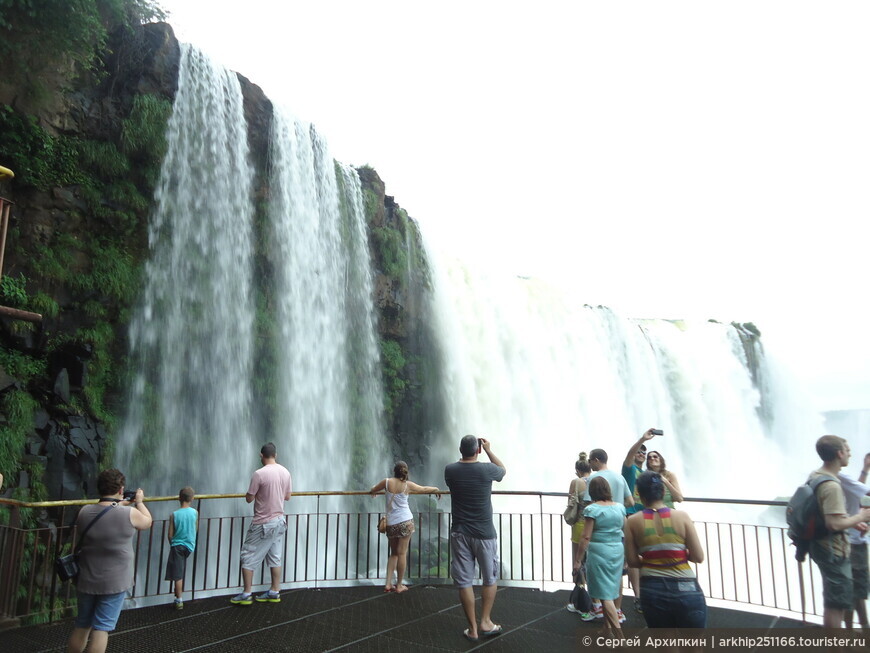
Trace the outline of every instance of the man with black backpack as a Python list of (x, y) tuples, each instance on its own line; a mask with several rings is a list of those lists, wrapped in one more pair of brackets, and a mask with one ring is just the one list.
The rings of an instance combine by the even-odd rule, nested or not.
[(824, 627), (841, 629), (845, 611), (852, 608), (853, 600), (850, 547), (845, 531), (850, 528), (855, 528), (863, 532), (867, 530), (866, 522), (870, 520), (870, 508), (865, 508), (853, 516), (848, 515), (845, 504), (845, 497), (838, 474), (842, 468), (848, 465), (851, 452), (845, 439), (832, 435), (824, 435), (816, 442), (816, 450), (823, 462), (822, 467), (811, 473), (808, 482), (812, 483), (817, 476), (831, 477), (816, 486), (815, 492), (828, 534), (809, 542), (809, 555), (819, 568), (823, 581)]

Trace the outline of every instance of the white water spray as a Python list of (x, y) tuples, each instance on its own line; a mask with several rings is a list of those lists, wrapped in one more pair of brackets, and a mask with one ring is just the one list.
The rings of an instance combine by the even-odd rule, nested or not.
[(276, 428), (279, 450), (288, 451), (286, 459), (294, 472), (294, 483), (309, 489), (349, 489), (354, 471), (358, 479), (365, 479), (387, 464), (381, 419), (381, 398), (370, 265), (359, 177), (353, 169), (334, 163), (325, 144), (313, 128), (276, 109), (273, 121), (270, 163), (272, 246), (276, 270), (275, 304), (280, 335), (278, 356), (278, 398)]
[[(489, 438), (510, 471), (498, 489), (566, 491), (578, 452), (602, 447), (610, 454), (609, 467), (618, 471), (629, 447), (649, 427), (663, 428), (665, 435), (650, 442), (648, 448), (659, 450), (680, 479), (685, 496), (770, 499), (790, 493), (807, 471), (780, 470), (785, 459), (783, 415), (790, 411), (806, 419), (788, 421), (788, 437), (808, 441), (820, 426), (820, 417), (799, 405), (777, 406), (773, 416), (763, 416), (761, 391), (756, 387), (738, 331), (730, 324), (622, 318), (607, 308), (585, 306), (577, 298), (537, 280), (501, 276), (444, 258), (431, 246), (428, 253), (435, 283), (434, 312), (446, 364), (442, 387), (449, 424), (436, 451), (445, 452), (445, 459), (434, 461), (436, 466), (455, 458), (459, 438), (467, 432)], [(744, 469), (754, 461), (770, 461), (769, 473), (757, 473), (747, 483)], [(777, 383), (759, 351), (767, 385)]]
[(150, 260), (146, 263), (144, 296), (130, 326), (130, 350), (134, 366), (126, 420), (118, 444), (118, 458), (131, 483), (142, 485), (150, 495), (175, 493), (183, 485), (191, 484), (201, 492), (239, 491), (238, 452), (249, 453), (254, 466), (257, 448), (251, 424), (251, 356), (254, 307), (251, 298), (252, 217), (252, 173), (238, 76), (218, 66), (199, 50), (182, 44), (178, 90), (168, 128), (168, 146), (156, 192), (156, 206), (149, 225)]

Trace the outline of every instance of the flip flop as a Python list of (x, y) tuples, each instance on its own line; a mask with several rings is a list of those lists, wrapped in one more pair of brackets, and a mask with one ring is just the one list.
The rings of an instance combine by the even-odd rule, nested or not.
[(465, 629), (463, 633), (466, 639), (467, 639), (472, 642), (476, 642), (479, 641), (479, 637), (472, 637), (469, 633), (469, 629)]
[(492, 636), (500, 634), (504, 628), (500, 625), (495, 625), (494, 628), (488, 631), (480, 631), (480, 634), (484, 636)]
[(388, 593), (396, 591), (392, 587), (388, 588), (385, 587), (383, 590), (384, 593)]

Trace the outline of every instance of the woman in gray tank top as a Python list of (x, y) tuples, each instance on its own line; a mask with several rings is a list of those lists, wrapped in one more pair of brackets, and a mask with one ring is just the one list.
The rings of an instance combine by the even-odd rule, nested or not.
[(106, 650), (109, 632), (115, 628), (127, 590), (133, 585), (134, 557), (132, 538), (136, 531), (149, 529), (153, 520), (144, 502), (144, 493), (139, 487), (132, 502), (123, 500), (126, 479), (118, 469), (108, 469), (99, 474), (97, 485), (101, 497), (99, 503), (83, 506), (75, 523), (80, 534), (89, 524), (93, 523), (80, 544), (79, 566), (80, 570), (77, 582), (77, 615), (73, 632), (69, 639), (68, 652), (82, 653), (90, 640), (89, 653), (102, 653)]

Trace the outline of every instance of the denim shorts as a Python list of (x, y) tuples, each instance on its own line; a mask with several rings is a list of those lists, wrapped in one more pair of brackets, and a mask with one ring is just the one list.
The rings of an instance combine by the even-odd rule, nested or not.
[(90, 628), (94, 630), (110, 632), (115, 629), (127, 592), (125, 591), (115, 594), (98, 595), (79, 592), (77, 594), (77, 614), (74, 625), (78, 628)]
[(489, 539), (479, 539), (455, 532), (450, 532), (450, 540), (452, 557), (451, 564), (451, 575), (455, 586), (459, 588), (471, 587), (475, 576), (474, 571), (476, 560), (481, 572), (483, 586), (488, 586), (496, 583), (499, 569), (498, 544), (497, 538)]
[(822, 578), (823, 592), (823, 604), (825, 608), (848, 610), (853, 608), (853, 594), (852, 571), (849, 557), (836, 555), (818, 541), (818, 539), (810, 542), (810, 556), (812, 560), (818, 567)]
[(705, 628), (707, 612), (706, 600), (695, 578), (678, 578), (651, 576), (640, 576), (640, 600), (646, 622), (649, 628)]
[(868, 548), (866, 543), (852, 544), (850, 557), (853, 581), (853, 602), (865, 601), (868, 596), (868, 585), (870, 585), (870, 573), (868, 573)]

